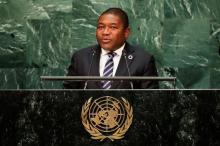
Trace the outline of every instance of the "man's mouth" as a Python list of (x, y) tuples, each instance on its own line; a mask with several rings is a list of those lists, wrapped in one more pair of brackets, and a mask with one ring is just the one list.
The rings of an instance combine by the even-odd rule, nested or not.
[(112, 41), (109, 39), (102, 39), (102, 43), (108, 43)]

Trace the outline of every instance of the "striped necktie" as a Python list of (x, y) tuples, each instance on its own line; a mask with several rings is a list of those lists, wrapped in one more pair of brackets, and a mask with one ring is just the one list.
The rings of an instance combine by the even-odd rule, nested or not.
[[(103, 77), (112, 77), (113, 75), (113, 70), (114, 64), (113, 59), (116, 54), (115, 52), (110, 52), (109, 51), (108, 56), (109, 57), (106, 63), (104, 68)], [(111, 87), (112, 81), (104, 80), (106, 81), (102, 81), (102, 88), (105, 89), (110, 89)]]

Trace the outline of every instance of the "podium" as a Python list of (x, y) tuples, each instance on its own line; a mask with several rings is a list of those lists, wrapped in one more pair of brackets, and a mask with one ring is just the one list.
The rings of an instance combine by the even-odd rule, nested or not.
[[(52, 146), (56, 145), (63, 146), (135, 146), (144, 146), (151, 145), (156, 146), (160, 145), (164, 146), (181, 145), (187, 146), (196, 145), (220, 145), (219, 137), (220, 113), (219, 107), (220, 105), (220, 90), (180, 90), (172, 89), (170, 90), (111, 90), (107, 91), (99, 90), (38, 90), (0, 91), (0, 143), (2, 146), (11, 145)], [(133, 118), (130, 126), (121, 139), (114, 139), (113, 141), (109, 138), (95, 140), (91, 138), (91, 134), (87, 132), (82, 122), (82, 109), (86, 102), (92, 97), (93, 100), (106, 96), (112, 97), (118, 99), (125, 98), (129, 103), (133, 109)]]

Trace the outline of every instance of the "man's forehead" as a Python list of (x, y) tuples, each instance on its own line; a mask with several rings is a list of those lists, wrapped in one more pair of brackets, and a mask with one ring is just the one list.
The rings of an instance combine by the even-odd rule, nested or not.
[(115, 23), (122, 21), (120, 17), (117, 15), (109, 13), (110, 14), (106, 13), (108, 14), (104, 14), (99, 17), (98, 22), (99, 23), (106, 21), (110, 22)]
[(104, 24), (111, 25), (118, 25), (119, 23), (114, 22), (116, 23), (112, 22), (98, 22), (98, 25), (106, 25)]

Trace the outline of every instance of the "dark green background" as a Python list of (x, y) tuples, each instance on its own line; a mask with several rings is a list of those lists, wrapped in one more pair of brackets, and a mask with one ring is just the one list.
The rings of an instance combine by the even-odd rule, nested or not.
[[(96, 43), (95, 34), (96, 24), (96, 20), (101, 12), (110, 7), (121, 7), (128, 12), (132, 29), (132, 33), (129, 40), (132, 44), (141, 46), (155, 56), (158, 70), (160, 76), (177, 76), (177, 88), (220, 88), (220, 57), (219, 53), (220, 45), (220, 0), (0, 0), (0, 89), (22, 89), (59, 88), (63, 87), (61, 82), (41, 82), (39, 78), (42, 75), (58, 75), (62, 76), (66, 74), (66, 69), (69, 65), (71, 56), (74, 51), (92, 44)], [(172, 83), (163, 82), (160, 88), (172, 88)]]

